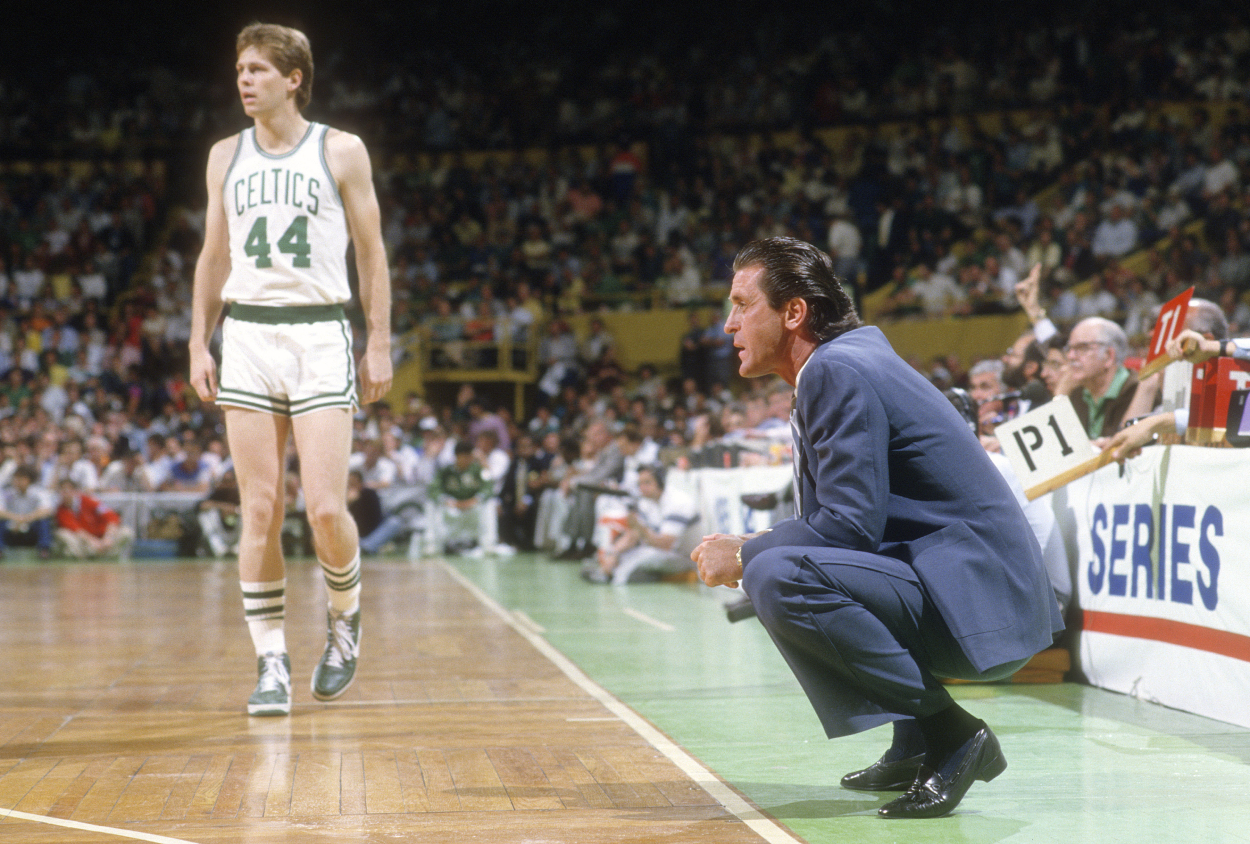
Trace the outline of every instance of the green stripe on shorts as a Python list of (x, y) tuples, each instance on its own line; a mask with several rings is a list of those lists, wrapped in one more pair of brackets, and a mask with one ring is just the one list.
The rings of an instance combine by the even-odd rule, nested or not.
[(343, 320), (346, 315), (342, 304), (295, 306), (263, 306), (235, 303), (231, 303), (227, 316), (240, 321), (272, 325), (279, 324), (302, 324)]
[(216, 403), (220, 406), (229, 406), (238, 407), (243, 409), (256, 410), (273, 414), (287, 416), (291, 415), (289, 404), (286, 400), (254, 395), (246, 392), (221, 388), (216, 397)]

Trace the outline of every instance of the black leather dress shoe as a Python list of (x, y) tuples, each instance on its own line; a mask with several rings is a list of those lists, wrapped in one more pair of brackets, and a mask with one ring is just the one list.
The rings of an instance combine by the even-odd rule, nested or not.
[(886, 818), (932, 818), (944, 816), (954, 810), (975, 780), (990, 781), (1003, 772), (1007, 765), (997, 739), (987, 726), (983, 726), (966, 746), (959, 758), (944, 766), (947, 776), (933, 770), (923, 765), (913, 784), (904, 795), (879, 808), (879, 815)]
[(905, 791), (914, 783), (924, 760), (925, 755), (921, 754), (891, 762), (879, 760), (867, 768), (847, 774), (841, 781), (841, 785), (845, 788), (862, 791)]
[(725, 606), (726, 614), (729, 621), (733, 623), (754, 617), (757, 615), (756, 611), (750, 598), (745, 596), (740, 599)]

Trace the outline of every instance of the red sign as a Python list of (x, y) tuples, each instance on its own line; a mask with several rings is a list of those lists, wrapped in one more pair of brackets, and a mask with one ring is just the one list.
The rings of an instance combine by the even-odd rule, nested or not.
[(1189, 303), (1195, 288), (1190, 287), (1164, 305), (1161, 309), (1153, 331), (1150, 345), (1147, 351), (1145, 362), (1139, 374), (1143, 378), (1163, 368), (1172, 361), (1166, 352), (1167, 344), (1184, 330)]
[(1188, 428), (1185, 441), (1196, 444), (1206, 444), (1222, 441), (1232, 392), (1237, 390), (1250, 388), (1250, 361), (1235, 360), (1227, 357), (1217, 357), (1195, 365), (1191, 389)]

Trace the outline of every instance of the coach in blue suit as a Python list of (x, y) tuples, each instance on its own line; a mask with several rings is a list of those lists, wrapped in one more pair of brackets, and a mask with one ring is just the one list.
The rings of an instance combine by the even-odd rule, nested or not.
[(896, 354), (878, 328), (862, 326), (825, 253), (789, 237), (749, 243), (736, 257), (725, 331), (734, 335), (742, 376), (777, 375), (795, 387), (796, 516), (755, 537), (710, 536), (692, 554), (705, 584), (743, 584), (761, 620), (803, 687), (830, 738), (894, 722), (894, 742), (878, 763), (842, 778), (847, 788), (905, 791), (878, 811), (887, 818), (937, 817), (953, 810), (975, 780), (990, 781), (1007, 766), (994, 732), (954, 702), (937, 678), (989, 680), (1007, 677), (1050, 643), (1063, 626), (1034, 535), (1007, 485), (957, 411), (938, 390)]

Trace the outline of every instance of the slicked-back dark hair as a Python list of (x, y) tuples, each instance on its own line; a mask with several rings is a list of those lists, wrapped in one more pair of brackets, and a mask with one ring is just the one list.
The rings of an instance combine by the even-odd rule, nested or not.
[(808, 307), (807, 328), (821, 344), (863, 324), (835, 274), (831, 259), (826, 253), (803, 241), (788, 237), (773, 237), (751, 242), (738, 251), (733, 268), (735, 273), (745, 268), (758, 266), (764, 269), (756, 281), (771, 309), (779, 310), (789, 301), (796, 298), (804, 299)]

